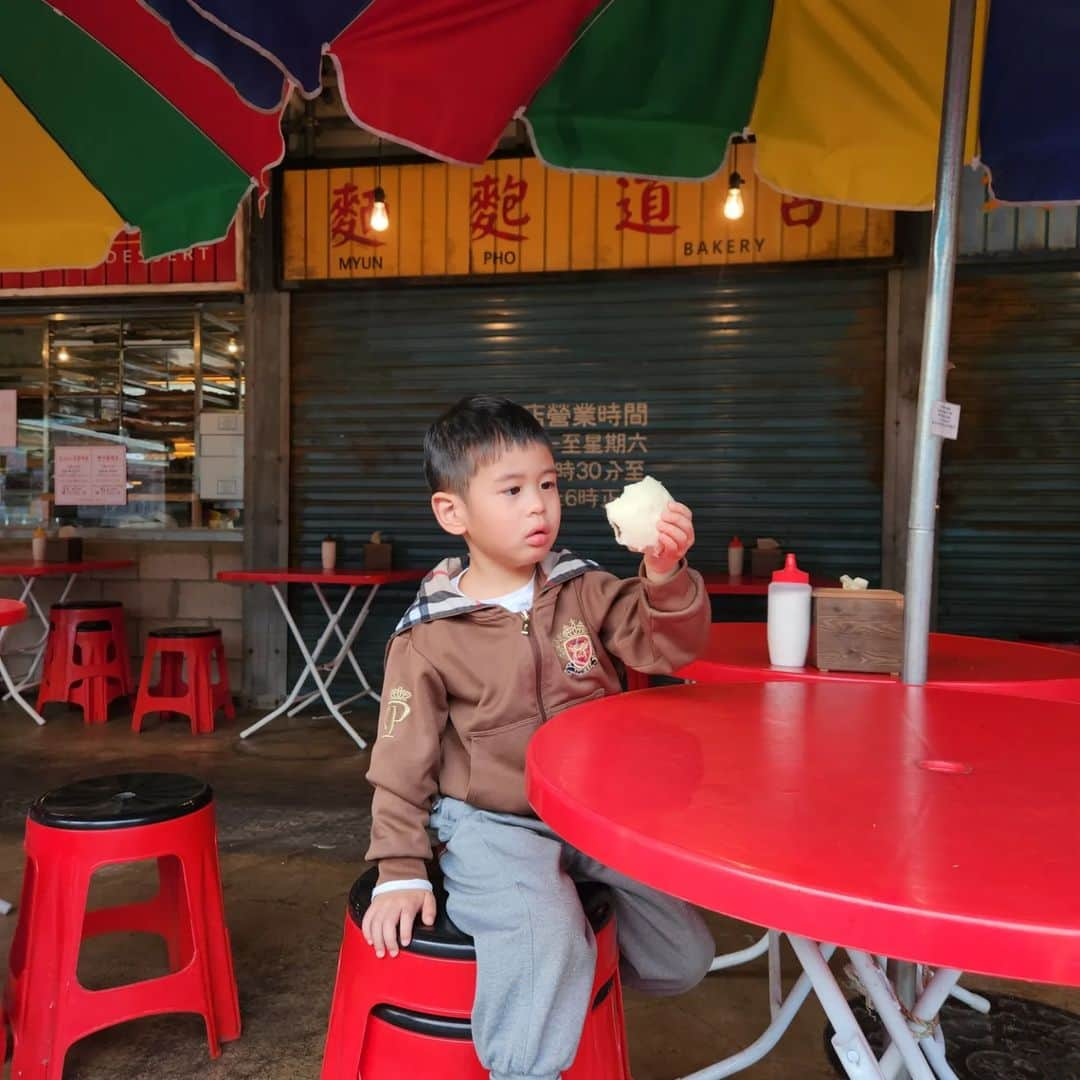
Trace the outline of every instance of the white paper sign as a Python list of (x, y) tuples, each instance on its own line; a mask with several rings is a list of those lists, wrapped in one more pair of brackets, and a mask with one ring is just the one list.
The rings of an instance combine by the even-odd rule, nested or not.
[(126, 452), (124, 446), (81, 447), (57, 447), (55, 451), (54, 478), (55, 505), (92, 506), (122, 506), (127, 504), (127, 475)]
[(938, 400), (933, 406), (931, 420), (931, 430), (934, 435), (953, 440), (957, 439), (961, 405)]
[(17, 447), (17, 390), (0, 390), (0, 449), (11, 449)]

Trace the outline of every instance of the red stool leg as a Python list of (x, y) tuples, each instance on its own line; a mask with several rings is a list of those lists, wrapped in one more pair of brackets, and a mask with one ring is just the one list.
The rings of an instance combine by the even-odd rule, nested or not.
[[(162, 697), (175, 698), (182, 698), (186, 696), (187, 690), (187, 685), (184, 680), (184, 657), (183, 653), (173, 648), (163, 648), (160, 652), (160, 675), (157, 693)], [(167, 720), (173, 716), (171, 711), (161, 710), (162, 719)]]
[[(167, 719), (174, 713), (180, 713), (191, 718), (194, 714), (193, 676), (189, 659), (187, 683), (184, 679), (183, 670), (187, 657), (183, 642), (179, 640), (163, 640), (152, 637), (147, 638), (147, 650), (143, 665), (143, 671), (132, 723), (133, 730), (139, 732), (146, 714), (156, 712)], [(156, 657), (159, 663), (158, 681), (152, 685), (153, 662)]]
[(167, 943), (170, 970), (174, 972), (181, 970), (191, 961), (194, 951), (191, 928), (191, 918), (181, 863), (175, 856), (166, 856), (158, 858), (159, 894), (155, 901), (159, 923), (159, 931)]
[[(132, 730), (137, 733), (141, 731), (143, 719), (147, 712), (155, 711), (152, 700), (161, 684), (161, 679), (164, 673), (165, 657), (160, 652), (157, 641), (148, 637), (143, 661), (140, 682), (132, 719)], [(159, 681), (155, 686), (151, 685), (155, 659), (160, 656), (161, 670), (159, 674)]]
[(241, 1030), (237, 990), (232, 962), (230, 941), (224, 919), (224, 906), (217, 859), (216, 835), (211, 808), (207, 808), (206, 840), (197, 851), (180, 856), (189, 900), (188, 906), (191, 916), (191, 933), (196, 953), (202, 955), (208, 999), (211, 1003), (216, 1037), (228, 1041), (238, 1038)]
[(227, 660), (222, 640), (218, 638), (214, 643), (213, 656), (217, 669), (217, 681), (214, 688), (215, 698), (215, 707), (223, 709), (227, 720), (235, 719), (236, 711), (230, 688)]
[(215, 716), (215, 702), (211, 668), (212, 644), (199, 638), (190, 643), (193, 647), (189, 653), (189, 661), (192, 672), (191, 678), (195, 709), (192, 719), (192, 734), (213, 733)]
[(12, 996), (14, 1000), (9, 1011), (14, 1044), (11, 1069), (12, 1080), (62, 1080), (64, 1058), (69, 1047), (75, 1040), (68, 1035), (72, 1005), (67, 989), (75, 983), (81, 934), (81, 917), (88, 891), (89, 875), (75, 860), (60, 858), (45, 872), (40, 864), (30, 911), (24, 916), (27, 920), (26, 943), (26, 963)]
[(350, 915), (346, 913), (343, 939), (340, 951), (320, 1080), (356, 1080), (359, 1068), (370, 1011), (375, 1003), (373, 999), (373, 988), (359, 973), (363, 971), (367, 959), (360, 950), (371, 948), (357, 931)]
[(172, 697), (181, 696), (183, 685), (183, 655), (171, 649), (162, 649), (158, 646), (156, 650), (160, 658), (159, 680), (153, 690), (154, 695), (166, 697)]
[(68, 695), (69, 703), (82, 706), (85, 724), (105, 723), (108, 719), (108, 709), (111, 702), (124, 694), (124, 675), (122, 663), (110, 631), (84, 630), (77, 632), (75, 662), (72, 672), (77, 678)]
[(129, 695), (134, 694), (136, 690), (127, 636), (125, 614), (122, 607), (114, 611), (110, 620), (113, 624), (114, 641), (124, 672), (124, 693)]

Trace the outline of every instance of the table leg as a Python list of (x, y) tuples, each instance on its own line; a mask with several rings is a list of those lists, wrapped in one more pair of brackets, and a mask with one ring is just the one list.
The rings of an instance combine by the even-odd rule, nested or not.
[[(379, 585), (373, 585), (348, 634), (342, 634), (339, 621), (335, 623), (335, 633), (341, 645), (338, 653), (329, 668), (325, 682), (326, 688), (330, 688), (345, 659), (348, 658), (355, 673), (361, 683), (363, 690), (339, 703), (338, 708), (340, 709), (365, 696), (370, 696), (378, 703), (381, 699), (377, 692), (372, 688), (363, 671), (351, 650), (356, 638), (367, 619), (371, 607), (379, 588)], [(290, 709), (289, 715), (294, 716), (318, 697), (318, 692), (314, 691)], [(314, 589), (328, 618), (331, 618), (331, 608), (323, 593), (320, 585), (315, 584)]]
[[(820, 944), (805, 938), (788, 934), (789, 940), (834, 1030), (832, 1044), (840, 1062), (850, 1080), (887, 1080), (848, 1003), (832, 975)], [(916, 1073), (916, 1080), (934, 1080), (920, 1054), (922, 1073)]]
[[(327, 619), (327, 628), (319, 639), (312, 653), (312, 658), (318, 668), (317, 662), (334, 633), (341, 639), (340, 624), (358, 586), (350, 586), (343, 600), (336, 609), (332, 609), (322, 595), (319, 586), (313, 583), (313, 587), (323, 606)], [(298, 701), (294, 699), (305, 686), (310, 672), (305, 669), (290, 696), (296, 702), (287, 710), (290, 717), (295, 716), (320, 698), (320, 691), (317, 687)], [(333, 662), (321, 666), (330, 676), (323, 681), (328, 690), (340, 663), (342, 653), (340, 649)]]
[(724, 954), (717, 954), (714, 958), (709, 969), (710, 974), (747, 963), (765, 954), (769, 949), (771, 932), (767, 931), (757, 942), (746, 948), (735, 952)]
[[(901, 1006), (908, 1009), (913, 1007), (916, 997), (916, 964), (889, 959), (886, 968), (889, 980)], [(909, 1075), (902, 1067), (898, 1070), (895, 1080), (909, 1080)]]
[(304, 661), (305, 667), (284, 703), (239, 734), (242, 739), (247, 737), (290, 709), (310, 676), (332, 716), (361, 749), (366, 749), (367, 743), (352, 727), (334, 704), (320, 675), (317, 664), (317, 660), (333, 633), (355, 591), (355, 587), (350, 587), (344, 599), (318, 640), (313, 651), (309, 651), (299, 628), (294, 620), (278, 585), (274, 584), (270, 587)]
[(0, 627), (0, 677), (7, 691), (6, 698), (12, 698), (40, 727), (45, 724), (43, 717), (32, 707), (22, 695), (19, 688), (14, 682), (3, 659), (2, 649), (3, 639), (6, 634), (8, 627)]
[[(804, 972), (784, 999), (769, 1025), (759, 1038), (741, 1051), (705, 1068), (688, 1075), (682, 1080), (720, 1080), (733, 1075), (761, 1061), (777, 1044), (792, 1022), (813, 988), (810, 977)], [(769, 934), (745, 953), (758, 949), (756, 955), (760, 956), (768, 948)], [(824, 944), (822, 951), (826, 964), (836, 947)], [(720, 961), (726, 957), (717, 957)], [(733, 956), (740, 954), (727, 954)]]
[[(958, 969), (943, 969), (936, 970), (911, 1009), (907, 1026), (918, 1041), (918, 1046), (939, 1080), (957, 1080), (956, 1075), (946, 1061), (944, 1038), (937, 1020), (938, 1013), (953, 990), (962, 973)], [(881, 1059), (882, 1070), (890, 1080), (899, 1072), (903, 1050), (895, 1040)], [(885, 985), (890, 995), (893, 990), (885, 979)], [(876, 1007), (878, 999), (872, 995)]]
[[(29, 669), (18, 685), (19, 691), (38, 685), (41, 679), (38, 673), (43, 661), (47, 647), (50, 622), (33, 593), (33, 586), (35, 578), (24, 579), (29, 585), (27, 597), (44, 629), (42, 637), (31, 649), (36, 653)], [(65, 602), (78, 576), (76, 572), (68, 576), (65, 586), (56, 602), (61, 603)]]

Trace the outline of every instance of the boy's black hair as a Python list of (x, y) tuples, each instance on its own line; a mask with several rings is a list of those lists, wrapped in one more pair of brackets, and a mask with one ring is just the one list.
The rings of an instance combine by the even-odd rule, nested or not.
[(480, 466), (491, 463), (505, 449), (539, 443), (551, 449), (551, 444), (543, 428), (531, 412), (506, 398), (485, 394), (475, 394), (460, 399), (431, 425), (424, 438), (424, 472), (432, 492), (444, 491), (464, 495), (470, 480)]

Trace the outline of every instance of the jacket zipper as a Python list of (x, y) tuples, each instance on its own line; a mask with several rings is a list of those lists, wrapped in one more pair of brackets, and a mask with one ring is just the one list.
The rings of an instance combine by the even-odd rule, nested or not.
[(522, 612), (522, 626), (521, 633), (529, 638), (530, 644), (533, 654), (535, 676), (536, 698), (539, 715), (542, 723), (546, 722), (547, 718), (542, 697), (541, 662), (539, 646), (534, 635), (530, 633), (531, 612)]

